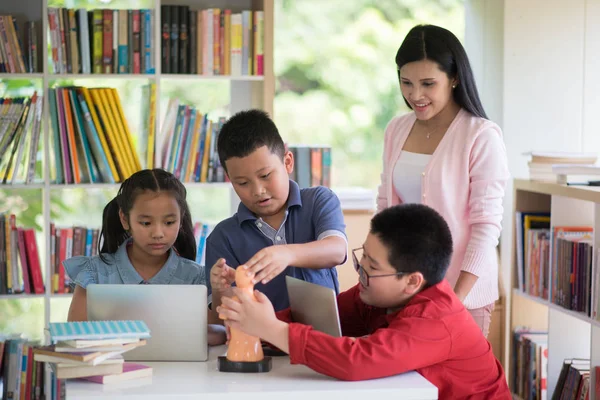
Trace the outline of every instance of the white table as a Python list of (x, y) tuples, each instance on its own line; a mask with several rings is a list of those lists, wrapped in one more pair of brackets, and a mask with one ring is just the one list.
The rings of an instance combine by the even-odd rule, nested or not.
[(68, 380), (67, 385), (67, 400), (92, 399), (162, 399), (187, 398), (229, 400), (316, 400), (327, 398), (334, 400), (365, 400), (382, 398), (415, 400), (419, 399), (428, 400), (437, 399), (438, 389), (418, 373), (411, 372), (387, 378), (356, 382), (345, 382), (319, 374), (304, 366), (289, 364), (289, 357), (274, 357), (271, 372), (258, 374), (224, 373), (217, 370), (217, 356), (225, 354), (226, 349), (223, 345), (210, 350), (209, 362), (142, 362), (153, 367), (153, 377), (112, 384), (103, 385), (80, 380)]

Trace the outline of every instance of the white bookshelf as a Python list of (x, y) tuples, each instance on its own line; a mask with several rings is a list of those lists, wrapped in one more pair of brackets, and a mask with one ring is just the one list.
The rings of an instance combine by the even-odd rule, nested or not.
[[(595, 293), (600, 289), (595, 282), (596, 270), (600, 267), (597, 253), (600, 246), (600, 235), (594, 234), (592, 266), (592, 316), (570, 310), (544, 299), (524, 293), (517, 288), (516, 267), (516, 228), (514, 220), (515, 212), (551, 212), (551, 229), (555, 226), (577, 226), (586, 225), (594, 227), (594, 233), (600, 232), (600, 187), (570, 186), (517, 179), (514, 182), (514, 201), (510, 224), (513, 230), (512, 254), (510, 275), (513, 289), (509, 298), (510, 308), (507, 319), (505, 336), (508, 342), (508, 360), (506, 364), (507, 376), (511, 373), (510, 368), (513, 356), (512, 332), (516, 326), (527, 326), (531, 329), (548, 330), (548, 398), (552, 397), (564, 359), (571, 358), (589, 358), (591, 362), (591, 382), (595, 382), (594, 366), (600, 366), (600, 322), (593, 317), (596, 301)], [(591, 400), (596, 400), (591, 390)], [(510, 375), (509, 382), (513, 382)]]
[[(44, 272), (45, 295), (0, 295), (0, 302), (10, 299), (33, 299), (42, 298), (44, 302), (44, 326), (47, 327), (51, 317), (51, 299), (69, 298), (71, 294), (54, 294), (49, 281), (50, 271), (50, 238), (49, 234), (51, 197), (51, 191), (63, 191), (73, 189), (93, 190), (102, 189), (117, 190), (120, 184), (56, 184), (51, 182), (49, 164), (51, 148), (49, 142), (50, 130), (48, 101), (45, 95), (55, 80), (66, 79), (99, 79), (106, 80), (106, 86), (117, 80), (136, 80), (156, 83), (156, 102), (157, 106), (156, 119), (156, 156), (160, 155), (162, 140), (160, 136), (160, 113), (161, 88), (175, 81), (201, 82), (206, 81), (228, 81), (230, 88), (229, 114), (233, 114), (244, 109), (253, 108), (263, 109), (272, 115), (275, 80), (273, 70), (273, 34), (274, 0), (151, 0), (155, 21), (155, 60), (156, 74), (53, 74), (48, 61), (48, 31), (47, 8), (64, 5), (52, 0), (20, 0), (16, 1), (1, 1), (0, 6), (0, 14), (12, 14), (17, 18), (22, 41), (24, 21), (31, 20), (39, 22), (38, 41), (42, 49), (38, 54), (42, 73), (22, 74), (0, 73), (0, 80), (23, 79), (31, 80), (32, 85), (40, 85), (44, 95), (44, 104), (42, 132), (43, 181), (29, 184), (0, 185), (0, 189), (21, 190), (40, 190), (43, 204), (43, 236), (45, 240), (45, 253), (40, 253), (40, 258)], [(161, 5), (187, 5), (194, 9), (219, 8), (223, 9), (228, 8), (235, 12), (242, 10), (262, 10), (264, 14), (264, 76), (217, 76), (161, 74)], [(239, 201), (229, 183), (185, 183), (187, 189), (222, 188), (229, 191), (230, 206), (229, 211), (236, 212)], [(111, 3), (98, 0), (75, 0), (65, 3), (67, 8), (111, 8)], [(131, 1), (127, 8), (142, 8), (139, 1)]]

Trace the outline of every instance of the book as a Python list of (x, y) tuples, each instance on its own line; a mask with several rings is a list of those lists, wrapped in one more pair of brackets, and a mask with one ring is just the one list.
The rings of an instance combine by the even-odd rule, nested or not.
[(134, 379), (152, 376), (153, 371), (151, 367), (145, 365), (128, 362), (123, 364), (123, 372), (119, 374), (111, 375), (104, 375), (92, 376), (81, 378), (91, 382), (103, 384), (115, 383)]
[(142, 346), (146, 344), (145, 340), (139, 341), (141, 342), (123, 345), (121, 349), (112, 351), (98, 351), (76, 352), (59, 352), (55, 350), (55, 345), (46, 346), (35, 349), (35, 360), (39, 361), (55, 363), (69, 363), (80, 364), (97, 365), (111, 358), (138, 347)]
[(49, 323), (50, 339), (54, 344), (58, 341), (84, 339), (100, 339), (123, 338), (150, 338), (150, 331), (145, 322), (138, 320), (128, 321), (86, 321), (76, 322), (54, 323)]
[(79, 349), (87, 349), (96, 347), (109, 346), (121, 345), (138, 342), (140, 340), (137, 338), (111, 338), (113, 339), (89, 340), (69, 340), (61, 341), (57, 343), (57, 347), (61, 346)]
[(120, 363), (104, 363), (97, 365), (90, 366), (86, 365), (60, 364), (50, 364), (53, 371), (58, 379), (68, 379), (102, 375), (106, 375), (119, 374), (123, 372), (123, 363), (121, 359)]
[(531, 156), (531, 162), (536, 163), (545, 164), (593, 164), (598, 160), (598, 153), (584, 152), (547, 152), (533, 151), (525, 154)]
[(97, 352), (110, 352), (114, 351), (127, 350), (142, 345), (140, 339), (135, 342), (123, 344), (104, 345), (89, 347), (77, 348), (69, 346), (60, 345), (61, 341), (54, 346), (54, 352), (74, 353)]

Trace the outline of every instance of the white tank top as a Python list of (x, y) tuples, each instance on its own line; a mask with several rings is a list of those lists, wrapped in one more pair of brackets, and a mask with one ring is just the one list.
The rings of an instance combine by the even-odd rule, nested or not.
[(392, 182), (396, 193), (404, 203), (421, 203), (422, 183), (422, 174), (425, 170), (427, 165), (433, 155), (402, 151), (393, 169)]

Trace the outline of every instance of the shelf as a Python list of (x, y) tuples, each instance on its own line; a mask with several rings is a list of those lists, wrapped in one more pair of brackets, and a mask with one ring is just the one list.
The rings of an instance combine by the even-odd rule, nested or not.
[(20, 293), (22, 294), (16, 294), (0, 295), (0, 300), (27, 299), (40, 298), (44, 298), (45, 294), (26, 294)]
[(71, 298), (73, 295), (73, 293), (54, 293), (49, 296), (52, 298)]
[(21, 73), (17, 74), (9, 73), (0, 73), (0, 80), (9, 79), (42, 79), (43, 77), (43, 73)]
[(553, 183), (520, 179), (514, 179), (514, 190), (520, 190), (537, 193), (557, 196), (568, 197), (568, 198), (600, 203), (600, 187), (590, 186), (570, 186)]
[[(58, 190), (67, 189), (96, 189), (117, 190), (121, 187), (121, 183), (82, 183), (80, 184), (50, 184), (50, 189)], [(186, 188), (197, 188), (220, 187), (230, 187), (230, 182), (215, 182), (211, 183), (199, 182), (182, 182)]]
[(43, 189), (45, 184), (41, 183), (36, 183), (30, 184), (18, 183), (16, 184), (0, 184), (0, 189), (4, 189), (8, 190), (15, 189), (23, 190), (31, 189), (29, 190), (39, 189)]
[(515, 400), (523, 400), (520, 396), (514, 393), (510, 393), (512, 394), (512, 399)]
[(513, 293), (514, 295), (518, 295), (545, 306), (549, 306), (549, 301), (536, 296), (531, 295), (520, 290), (521, 289), (513, 288)]
[[(99, 74), (48, 74), (48, 80), (71, 79), (152, 79), (186, 80), (197, 81), (208, 80), (212, 81), (217, 80), (242, 81), (263, 81), (265, 80), (264, 76), (242, 76), (220, 75), (177, 74)], [(34, 75), (39, 75), (38, 78), (42, 78), (44, 74), (5, 74), (12, 79), (26, 77), (30, 77)]]
[(559, 305), (553, 303), (547, 300), (542, 299), (538, 297), (527, 294), (516, 288), (513, 289), (513, 294), (526, 298), (537, 303), (548, 307), (585, 322), (593, 324), (600, 327), (600, 321), (597, 321), (586, 315), (580, 312), (575, 311), (567, 309)]
[(190, 80), (194, 81), (203, 80), (218, 80), (241, 81), (264, 81), (264, 76), (260, 75), (241, 76), (221, 75), (208, 75), (186, 74), (161, 74), (159, 79), (180, 80)]
[(48, 80), (71, 79), (156, 79), (157, 75), (155, 74), (48, 74)]

